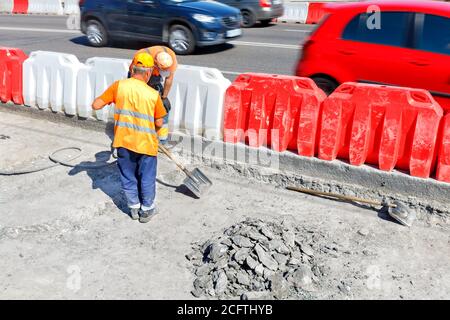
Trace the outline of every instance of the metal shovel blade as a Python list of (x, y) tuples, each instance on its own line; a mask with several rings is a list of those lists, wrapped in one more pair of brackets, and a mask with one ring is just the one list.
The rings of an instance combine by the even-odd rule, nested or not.
[(194, 169), (194, 170), (190, 172), (190, 176), (188, 175), (183, 182), (183, 183), (193, 194), (199, 198), (212, 186), (212, 183), (202, 171), (197, 168)]
[(409, 210), (407, 206), (402, 203), (398, 201), (394, 201), (395, 207), (389, 207), (388, 210), (389, 215), (404, 226), (411, 227), (413, 223), (416, 218), (416, 214), (415, 211), (413, 211)]

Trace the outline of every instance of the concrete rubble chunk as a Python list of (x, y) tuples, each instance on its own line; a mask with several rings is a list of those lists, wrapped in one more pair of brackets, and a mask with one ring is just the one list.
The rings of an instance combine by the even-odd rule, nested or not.
[(236, 280), (237, 274), (236, 270), (232, 269), (225, 269), (224, 271), (227, 276), (228, 280), (231, 282), (233, 282), (235, 278)]
[(265, 268), (263, 274), (263, 278), (267, 280), (268, 280), (274, 275), (274, 271), (268, 270), (270, 269)]
[(235, 261), (230, 261), (228, 264), (229, 267), (236, 270), (240, 268), (240, 265)]
[(279, 265), (285, 265), (287, 262), (289, 258), (287, 255), (285, 255), (278, 253), (274, 253), (273, 256), (275, 260), (276, 260)]
[(275, 271), (278, 269), (278, 263), (273, 259), (271, 255), (266, 252), (260, 245), (256, 245), (255, 248), (255, 250), (258, 256), (260, 262), (269, 269)]
[(363, 228), (359, 230), (358, 233), (359, 234), (362, 236), (366, 236), (369, 235), (370, 232), (369, 229), (365, 228)]
[(268, 239), (262, 234), (254, 229), (250, 229), (246, 234), (246, 236), (252, 240), (259, 241), (264, 241)]
[(197, 251), (194, 251), (190, 253), (185, 256), (187, 260), (191, 261), (194, 260), (198, 260), (202, 258), (202, 254), (201, 253)]
[(207, 264), (203, 264), (203, 265), (197, 268), (195, 274), (198, 276), (202, 276), (206, 275), (211, 271), (211, 267)]
[(228, 238), (226, 238), (222, 240), (221, 241), (220, 243), (228, 247), (231, 247), (232, 245), (232, 241)]
[(215, 269), (223, 269), (228, 267), (228, 258), (226, 257), (224, 257), (222, 258), (214, 264)]
[(212, 261), (217, 261), (226, 253), (228, 249), (227, 246), (218, 243), (214, 243), (210, 245), (207, 250), (208, 252), (207, 257)]
[(263, 226), (260, 231), (260, 232), (270, 240), (274, 239), (275, 238), (275, 234), (267, 227)]
[(288, 247), (294, 248), (295, 246), (295, 234), (291, 231), (286, 231), (282, 233), (282, 238), (285, 243), (285, 245), (290, 246)]
[(258, 264), (254, 269), (256, 274), (260, 276), (263, 276), (264, 272), (264, 266), (262, 264)]
[(247, 264), (249, 268), (254, 269), (255, 269), (258, 264), (258, 262), (254, 259), (252, 257), (248, 256), (246, 259), (246, 264)]
[(208, 249), (207, 248), (211, 245), (211, 240), (209, 240), (205, 242), (201, 247), (201, 251), (204, 252)]
[(226, 276), (225, 272), (221, 271), (219, 274), (218, 279), (216, 280), (214, 288), (216, 295), (218, 295), (222, 294), (225, 290), (227, 286), (228, 282), (227, 276)]
[(296, 288), (302, 289), (306, 289), (310, 288), (312, 283), (313, 283), (313, 279), (314, 275), (309, 266), (302, 264), (288, 277), (288, 281), (292, 283), (295, 287)]
[(237, 282), (241, 284), (246, 286), (250, 285), (250, 279), (248, 275), (246, 273), (240, 272), (239, 274), (238, 272), (236, 279), (237, 277)]
[(197, 290), (199, 290), (203, 288), (206, 288), (208, 283), (211, 280), (207, 277), (199, 277), (195, 279), (194, 284), (194, 288)]
[(279, 253), (286, 254), (290, 253), (290, 250), (281, 239), (273, 239), (275, 240), (271, 240), (268, 244), (268, 249), (271, 251), (275, 250), (276, 251)]
[(303, 255), (302, 254), (300, 251), (294, 251), (291, 253), (291, 257), (296, 259), (301, 260)]
[(265, 300), (269, 299), (271, 295), (270, 291), (248, 291), (250, 292), (246, 292), (241, 296), (241, 300)]
[(288, 283), (280, 273), (275, 273), (270, 279), (270, 287), (274, 298), (279, 299), (284, 299), (288, 297), (290, 293), (289, 290), (289, 285)]
[[(337, 253), (337, 242), (332, 241), (328, 235), (322, 232), (309, 230), (304, 227), (293, 226), (291, 218), (288, 216), (267, 221), (260, 219), (247, 219), (228, 228), (220, 234), (198, 245), (193, 246), (194, 250), (185, 256), (194, 267), (190, 270), (195, 273), (194, 285), (191, 294), (196, 297), (215, 297), (221, 299), (235, 299), (241, 297), (250, 298), (260, 296), (268, 299), (305, 298), (305, 294), (312, 295), (321, 287), (317, 285), (324, 274), (317, 265), (321, 253)], [(316, 253), (312, 246), (319, 249)]]
[(191, 291), (191, 293), (194, 297), (199, 298), (202, 296), (202, 291), (200, 290), (195, 289)]
[(311, 257), (314, 256), (314, 251), (310, 245), (306, 244), (307, 245), (300, 245), (300, 250), (305, 254)]
[(235, 254), (234, 255), (234, 260), (239, 263), (242, 264), (243, 261), (249, 256), (250, 252), (250, 250), (246, 248), (242, 248), (242, 249), (237, 250)]
[(248, 248), (253, 247), (253, 243), (250, 240), (250, 239), (241, 235), (236, 235), (231, 238), (231, 239), (236, 246), (241, 247), (246, 247)]
[(288, 262), (288, 265), (293, 266), (295, 266), (301, 264), (301, 261), (295, 258), (290, 258)]

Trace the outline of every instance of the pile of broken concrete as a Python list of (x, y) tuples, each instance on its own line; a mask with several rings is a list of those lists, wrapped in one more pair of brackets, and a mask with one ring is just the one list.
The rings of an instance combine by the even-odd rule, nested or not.
[(194, 288), (191, 293), (196, 297), (216, 297), (222, 299), (238, 298), (245, 299), (271, 299), (308, 298), (308, 292), (314, 291), (322, 273), (319, 266), (315, 262), (315, 253), (313, 237), (308, 231), (296, 226), (288, 219), (281, 219), (269, 221), (264, 221), (260, 219), (248, 219), (226, 229), (219, 235), (201, 244), (194, 244), (193, 251), (185, 257), (192, 262), (195, 275)]

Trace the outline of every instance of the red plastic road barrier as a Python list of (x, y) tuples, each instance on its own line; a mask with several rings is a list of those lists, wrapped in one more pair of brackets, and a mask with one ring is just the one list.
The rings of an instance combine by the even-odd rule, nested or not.
[(232, 143), (247, 142), (251, 147), (269, 146), (276, 151), (295, 150), (301, 155), (308, 156), (314, 156), (318, 119), (320, 112), (320, 105), (326, 97), (323, 91), (319, 89), (311, 79), (299, 77), (249, 73), (240, 75), (227, 90), (225, 97), (224, 126), (224, 141)]
[(5, 103), (12, 100), (16, 104), (23, 104), (22, 85), (22, 66), (24, 61), (28, 57), (20, 49), (0, 47), (0, 100)]
[(12, 14), (13, 13), (28, 13), (28, 0), (14, 0), (14, 5)]
[(311, 2), (308, 7), (308, 11), (306, 20), (306, 24), (317, 24), (327, 12), (324, 7), (325, 3)]
[(344, 83), (338, 89), (324, 101), (322, 108), (322, 116), (319, 140), (319, 158), (327, 160), (333, 160), (337, 157), (343, 159), (348, 159), (351, 164), (360, 165), (364, 163), (377, 164), (381, 170), (390, 171), (395, 167), (404, 170), (409, 170), (411, 175), (419, 177), (429, 177), (435, 157), (435, 149), (440, 121), (443, 115), (442, 109), (426, 90), (353, 83)]
[(450, 184), (450, 114), (447, 114), (443, 119), (441, 125), (441, 132), (440, 136), (438, 140), (438, 146), (439, 150), (438, 157), (436, 175), (436, 179), (440, 181), (449, 182)]

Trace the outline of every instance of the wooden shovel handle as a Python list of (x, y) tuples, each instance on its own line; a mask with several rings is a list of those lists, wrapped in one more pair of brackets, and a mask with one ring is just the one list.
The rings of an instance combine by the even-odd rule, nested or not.
[[(346, 196), (338, 194), (319, 191), (312, 190), (304, 188), (292, 186), (288, 186), (287, 189), (290, 190), (309, 194), (333, 197), (338, 199), (351, 201), (364, 203), (373, 205), (377, 205), (381, 206), (384, 204), (380, 202), (372, 200), (364, 199), (356, 197), (350, 196)], [(396, 207), (396, 205), (392, 204), (388, 204), (389, 207)]]
[(164, 145), (159, 144), (158, 146), (160, 150), (176, 164), (188, 177), (195, 180), (191, 173), (185, 168), (183, 164), (178, 161), (168, 149), (163, 146)]

